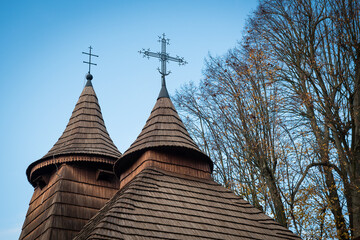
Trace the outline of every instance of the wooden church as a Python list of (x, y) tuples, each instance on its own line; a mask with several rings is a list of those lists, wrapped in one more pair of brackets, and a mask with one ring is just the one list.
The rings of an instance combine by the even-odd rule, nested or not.
[(166, 40), (164, 35), (161, 39), (163, 50), (159, 53), (144, 51), (144, 55), (159, 58), (162, 64), (161, 70), (162, 80), (161, 90), (154, 107), (143, 129), (135, 141), (122, 156), (113, 143), (106, 129), (96, 95), (91, 83), (92, 77), (89, 70), (87, 82), (63, 134), (54, 146), (44, 157), (30, 165), (27, 170), (28, 181), (34, 186), (34, 191), (22, 230), (20, 239), (178, 239), (300, 239), (300, 238), (232, 192), (215, 182), (212, 178), (213, 163), (209, 157), (200, 150), (189, 134), (181, 120), (167, 92), (165, 81), (167, 60), (184, 63), (182, 58), (170, 57), (166, 52)]

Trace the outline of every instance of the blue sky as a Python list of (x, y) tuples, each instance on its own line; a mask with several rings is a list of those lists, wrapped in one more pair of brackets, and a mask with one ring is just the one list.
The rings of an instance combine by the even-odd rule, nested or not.
[(170, 54), (184, 57), (188, 64), (180, 67), (174, 63), (170, 63), (167, 68), (173, 72), (167, 78), (167, 84), (170, 95), (184, 83), (201, 79), (204, 59), (208, 54), (221, 55), (234, 46), (242, 37), (244, 24), (247, 18), (256, 7), (258, 0), (215, 0), (129, 1), (113, 0), (41, 1), (37, 0), (25, 1), (0, 0), (0, 114), (0, 176), (1, 196), (0, 239), (18, 239), (33, 190), (32, 186), (28, 183), (25, 174), (27, 166), (47, 153), (63, 132), (84, 85), (87, 66), (81, 62), (88, 59), (80, 52), (88, 50), (89, 45), (93, 46), (93, 53), (99, 55), (95, 60), (98, 66), (92, 67), (93, 85), (98, 97), (107, 129), (116, 146), (123, 153), (137, 137), (150, 113), (160, 89), (160, 76), (156, 69), (159, 65), (158, 60), (142, 58), (138, 51), (146, 47), (156, 52), (161, 49), (156, 37), (165, 32), (171, 43), (167, 48)]

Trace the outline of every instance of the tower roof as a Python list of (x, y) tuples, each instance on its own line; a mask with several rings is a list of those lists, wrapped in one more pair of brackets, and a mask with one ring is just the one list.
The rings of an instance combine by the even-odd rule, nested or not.
[(147, 150), (155, 149), (166, 150), (170, 152), (177, 152), (188, 153), (200, 160), (203, 160), (209, 163), (212, 172), (213, 164), (210, 158), (199, 149), (197, 145), (190, 136), (179, 116), (172, 102), (167, 94), (161, 94), (167, 92), (165, 84), (163, 85), (156, 103), (145, 125), (135, 141), (114, 165), (115, 174), (119, 176), (121, 171), (126, 170), (141, 154)]
[[(94, 155), (107, 158), (98, 161), (107, 164), (113, 164), (113, 162), (121, 156), (121, 154), (111, 139), (106, 129), (98, 99), (92, 85), (91, 79), (87, 77), (88, 80), (71, 115), (70, 119), (62, 135), (46, 155), (37, 161), (30, 164), (26, 172), (29, 180), (31, 182), (33, 172), (40, 168), (56, 163), (48, 161), (56, 157), (72, 155)], [(92, 158), (92, 162), (97, 162), (96, 158)], [(78, 159), (74, 161), (82, 161)]]

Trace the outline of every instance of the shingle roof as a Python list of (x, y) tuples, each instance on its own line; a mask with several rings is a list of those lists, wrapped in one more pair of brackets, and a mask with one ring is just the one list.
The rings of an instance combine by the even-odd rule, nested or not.
[(170, 98), (166, 97), (159, 97), (143, 129), (135, 141), (130, 147), (115, 164), (114, 169), (118, 177), (121, 170), (126, 170), (131, 164), (140, 154), (149, 149), (168, 149), (171, 151), (178, 150), (188, 152), (197, 157), (206, 161), (210, 164), (212, 171), (213, 164), (209, 157), (200, 150), (189, 134), (179, 116)]
[(84, 227), (74, 239), (198, 239), (301, 239), (285, 228), (238, 196), (210, 179), (200, 179), (168, 172), (154, 168), (147, 168), (139, 174), (126, 186), (117, 193)]
[(31, 171), (33, 167), (42, 163), (49, 159), (59, 156), (66, 155), (87, 154), (102, 156), (115, 160), (119, 158), (121, 154), (111, 139), (106, 129), (97, 97), (90, 80), (88, 80), (73, 111), (65, 130), (61, 136), (48, 153), (39, 160), (34, 162), (28, 167), (27, 172), (28, 179), (30, 180)]
[[(300, 239), (291, 232), (229, 190), (218, 184), (210, 178), (212, 163), (209, 157), (199, 150), (197, 146), (191, 138), (179, 117), (168, 95), (164, 93), (165, 85), (163, 85), (162, 91), (145, 125), (137, 139), (114, 165), (115, 172), (120, 178), (120, 189), (114, 196), (84, 227), (74, 239), (78, 240), (85, 239), (242, 239)], [(197, 174), (204, 170), (209, 174)]]

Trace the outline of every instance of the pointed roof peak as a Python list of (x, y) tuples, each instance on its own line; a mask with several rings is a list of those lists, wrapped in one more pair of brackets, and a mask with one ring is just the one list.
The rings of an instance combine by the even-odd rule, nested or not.
[(83, 153), (88, 154), (96, 154), (111, 157), (117, 159), (121, 155), (117, 148), (112, 141), (106, 128), (96, 94), (90, 80), (88, 80), (86, 86), (85, 86), (73, 111), (65, 130), (62, 135), (52, 148), (42, 159), (55, 155)]
[[(121, 155), (121, 154), (110, 137), (105, 125), (98, 100), (90, 79), (88, 78), (87, 82), (77, 102), (67, 125), (62, 135), (46, 155), (29, 165), (27, 171), (27, 175), (30, 182), (35, 178), (34, 172), (43, 167), (54, 163), (47, 163), (50, 161), (55, 161), (53, 158), (65, 156), (73, 156), (86, 155), (90, 157), (99, 156), (103, 160), (99, 160), (106, 165), (112, 165)], [(96, 158), (90, 158), (93, 160), (84, 160), (87, 161), (97, 162)], [(78, 159), (75, 161), (83, 161)]]
[(126, 171), (137, 159), (143, 153), (148, 150), (163, 150), (171, 154), (175, 152), (187, 154), (192, 156), (199, 160), (203, 160), (209, 164), (212, 172), (213, 164), (210, 158), (198, 148), (197, 144), (193, 141), (178, 114), (170, 98), (159, 95), (155, 105), (145, 125), (135, 141), (114, 165), (115, 175), (120, 176), (121, 172)]
[(165, 77), (163, 77), (162, 80), (162, 84), (161, 89), (159, 94), (158, 99), (161, 98), (170, 98), (166, 87)]
[(91, 80), (87, 80), (85, 87), (93, 87)]

